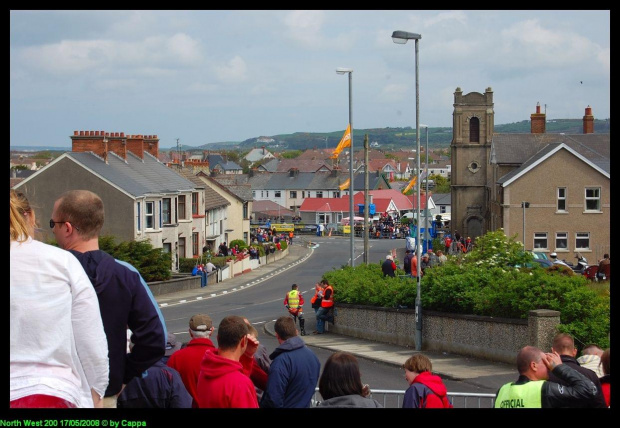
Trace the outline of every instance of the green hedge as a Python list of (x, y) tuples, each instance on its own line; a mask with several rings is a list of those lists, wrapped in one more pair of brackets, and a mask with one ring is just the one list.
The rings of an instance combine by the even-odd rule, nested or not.
[[(522, 243), (506, 238), (500, 230), (478, 238), (475, 249), (466, 255), (449, 257), (445, 265), (430, 268), (420, 282), (423, 309), (452, 313), (526, 319), (530, 310), (539, 309), (558, 310), (561, 314), (560, 331), (570, 333), (581, 347), (587, 343), (596, 343), (604, 349), (610, 345), (610, 303), (609, 284), (601, 290), (601, 284), (594, 285), (582, 275), (574, 275), (572, 271), (554, 267), (545, 269), (534, 263), (532, 268), (516, 268), (511, 266), (524, 264), (531, 260), (531, 254), (522, 252)], [(386, 307), (415, 307), (417, 285), (414, 278), (405, 276), (403, 271), (397, 269), (397, 277), (382, 277), (381, 262), (352, 268), (347, 266), (327, 272), (323, 276), (334, 288), (336, 302)]]

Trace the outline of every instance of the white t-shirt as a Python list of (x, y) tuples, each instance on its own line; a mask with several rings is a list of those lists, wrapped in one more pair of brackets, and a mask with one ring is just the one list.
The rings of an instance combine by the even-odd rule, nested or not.
[(102, 398), (108, 385), (109, 368), (107, 339), (104, 331), (96, 292), (78, 260), (68, 251), (31, 239), (22, 243), (10, 242), (10, 401), (34, 394), (52, 395), (69, 401), (80, 407), (94, 407), (90, 389), (93, 388)]

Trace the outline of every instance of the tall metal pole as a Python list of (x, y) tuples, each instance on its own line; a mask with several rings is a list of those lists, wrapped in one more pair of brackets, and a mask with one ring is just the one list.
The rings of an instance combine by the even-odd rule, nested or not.
[(369, 173), (368, 169), (369, 151), (368, 134), (365, 134), (364, 143), (365, 160), (364, 167), (365, 171), (364, 204), (364, 227), (363, 231), (364, 235), (364, 262), (367, 266), (369, 263), (369, 255), (368, 257), (369, 249)]
[[(417, 351), (422, 351), (422, 316), (421, 293), (421, 265), (420, 242), (420, 185), (418, 176), (417, 183), (417, 204), (416, 209), (417, 223), (416, 234), (417, 272), (416, 279), (417, 283), (415, 307), (416, 331), (415, 342)], [(419, 117), (419, 71), (418, 48), (419, 38), (415, 38), (415, 76), (416, 98), (416, 130), (417, 162), (417, 175), (420, 171), (420, 140)]]
[(425, 161), (425, 170), (426, 192), (425, 218), (425, 230), (426, 250), (428, 253), (428, 240), (429, 236), (428, 231), (428, 217), (429, 213), (428, 204), (429, 197), (428, 196), (428, 126), (426, 126), (426, 138)]
[(522, 204), (523, 214), (523, 230), (522, 234), (523, 240), (523, 250), (525, 253), (525, 246), (526, 248), (525, 239), (525, 207), (526, 209), (525, 204), (526, 204), (523, 200)]
[(415, 305), (416, 337), (415, 335), (416, 350), (420, 351), (422, 348), (422, 314), (420, 274), (421, 276), (420, 248), (421, 250), (420, 241), (420, 179), (419, 175), (420, 171), (420, 157), (419, 102), (419, 71), (418, 48), (418, 42), (422, 35), (398, 30), (400, 31), (393, 31), (392, 38), (395, 43), (403, 44), (412, 39), (415, 40), (415, 75), (416, 97), (416, 125), (417, 165), (416, 178), (417, 196), (416, 217), (417, 221), (416, 228), (416, 252), (417, 262), (416, 274), (417, 289)]
[(355, 223), (354, 218), (354, 176), (353, 165), (354, 151), (352, 113), (352, 71), (348, 72), (349, 82), (349, 113), (350, 135), (350, 184), (349, 188), (350, 196), (349, 194), (350, 210), (350, 249), (351, 259), (350, 266), (354, 268), (354, 260), (355, 256), (354, 249), (354, 227)]

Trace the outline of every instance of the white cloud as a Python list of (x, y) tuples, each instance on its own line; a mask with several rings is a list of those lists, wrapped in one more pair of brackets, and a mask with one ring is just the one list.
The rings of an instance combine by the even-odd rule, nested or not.
[(247, 65), (245, 61), (240, 56), (236, 56), (226, 63), (227, 64), (215, 66), (214, 69), (217, 76), (220, 80), (231, 83), (240, 82), (247, 80)]

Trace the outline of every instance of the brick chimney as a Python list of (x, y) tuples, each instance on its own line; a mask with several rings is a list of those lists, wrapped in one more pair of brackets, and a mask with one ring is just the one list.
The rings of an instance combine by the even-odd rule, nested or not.
[(107, 156), (109, 152), (113, 152), (123, 159), (127, 159), (127, 151), (129, 150), (137, 156), (143, 159), (143, 153), (145, 150), (154, 156), (158, 158), (158, 146), (159, 140), (156, 135), (131, 135), (125, 136), (124, 132), (86, 131), (74, 131), (74, 135), (71, 136), (73, 152), (87, 152), (91, 151), (102, 158), (107, 162)]
[(546, 127), (546, 113), (540, 113), (540, 103), (538, 102), (536, 106), (536, 113), (531, 114), (531, 134), (544, 134), (546, 131), (545, 127)]
[(583, 133), (585, 134), (589, 134), (594, 133), (594, 118), (592, 114), (592, 109), (589, 105), (585, 109), (585, 114), (583, 117)]

